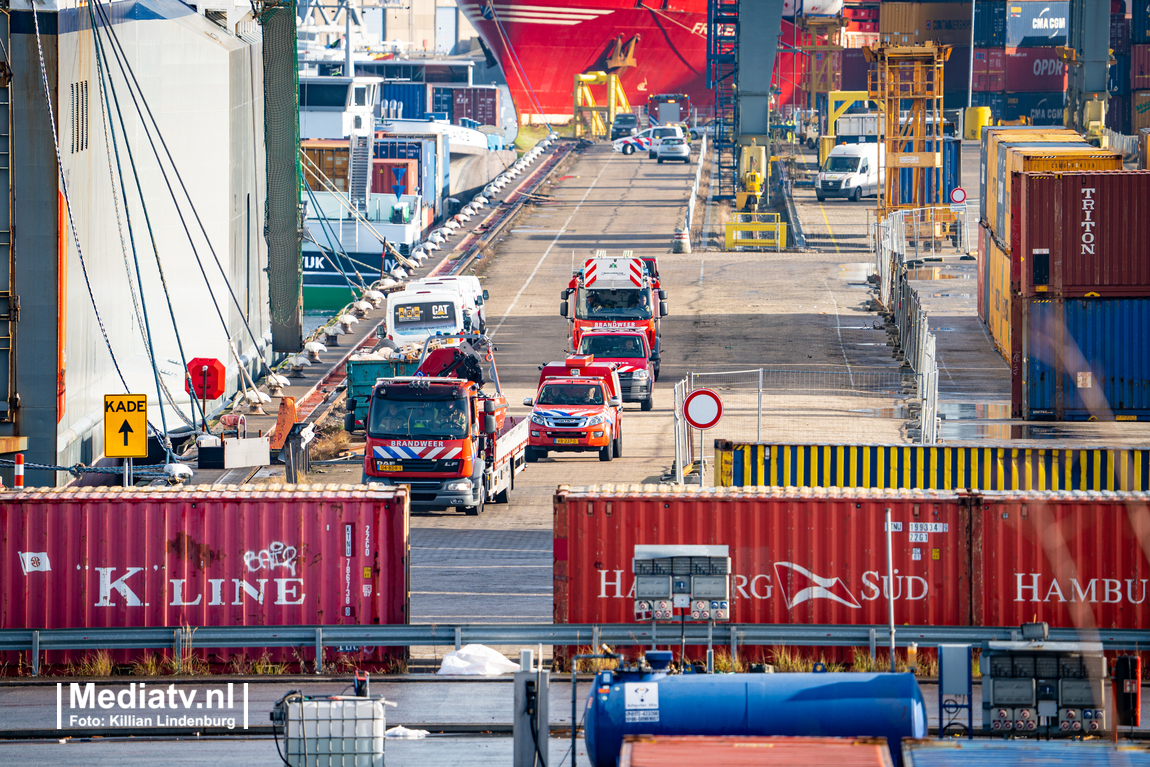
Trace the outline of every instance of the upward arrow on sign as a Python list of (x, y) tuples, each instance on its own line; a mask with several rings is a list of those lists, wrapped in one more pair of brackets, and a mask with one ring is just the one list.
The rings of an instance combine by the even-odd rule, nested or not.
[(123, 442), (124, 446), (128, 446), (129, 435), (134, 431), (126, 419), (125, 419), (122, 425), (119, 430), (119, 433), (123, 435)]

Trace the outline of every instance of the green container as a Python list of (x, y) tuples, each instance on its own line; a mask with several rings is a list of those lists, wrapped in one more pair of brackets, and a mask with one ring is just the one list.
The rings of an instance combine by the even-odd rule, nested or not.
[(385, 378), (414, 375), (419, 365), (418, 360), (411, 361), (385, 360), (353, 360), (346, 363), (347, 381), (347, 408), (348, 412), (345, 416), (345, 429), (350, 432), (357, 428), (357, 422), (361, 423), (366, 420), (370, 395), (377, 381), (381, 378)]

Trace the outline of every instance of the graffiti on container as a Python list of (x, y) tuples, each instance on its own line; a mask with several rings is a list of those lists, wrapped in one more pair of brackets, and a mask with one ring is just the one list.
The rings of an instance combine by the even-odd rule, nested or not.
[(290, 546), (278, 541), (274, 541), (267, 548), (259, 551), (247, 551), (244, 555), (244, 562), (249, 572), (255, 572), (265, 568), (269, 570), (273, 570), (278, 567), (287, 568), (293, 575), (297, 574), (295, 562), (298, 552), (294, 546)]

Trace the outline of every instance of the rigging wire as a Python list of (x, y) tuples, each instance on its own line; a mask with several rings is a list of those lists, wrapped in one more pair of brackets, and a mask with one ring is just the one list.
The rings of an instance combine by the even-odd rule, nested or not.
[[(231, 285), (229, 277), (222, 264), (183, 180), (143, 91), (138, 82), (103, 3), (96, 3), (99, 13), (103, 18), (113, 44), (112, 48), (126, 83), (130, 77), (129, 92), (143, 124), (145, 134), (160, 166), (161, 171), (190, 243), (192, 238), (167, 172), (163, 169), (163, 165), (144, 116), (146, 112), (182, 192), (220, 273), (240, 319), (253, 345), (253, 350), (262, 367), (267, 372), (271, 372), (260, 351), (260, 346)], [(198, 252), (193, 243), (192, 248), (215, 304), (215, 297)], [(225, 320), (224, 327), (226, 336), (230, 339), (231, 333)], [(217, 303), (216, 310), (223, 322), (223, 316)], [(140, 99), (135, 98), (138, 90)]]
[[(353, 301), (358, 299), (355, 289), (346, 273), (335, 261), (328, 257), (325, 251), (324, 256), (338, 273), (343, 277), (352, 295)], [(335, 239), (329, 228), (325, 218), (320, 217), (319, 220), (333, 252), (346, 256), (341, 249), (336, 252), (334, 243)], [(314, 206), (318, 209), (318, 203), (310, 186), (302, 176), (303, 186)], [(356, 269), (357, 276), (359, 276), (362, 284), (362, 278)], [(314, 241), (309, 232), (309, 237)], [(364, 289), (366, 292), (366, 285)]]
[[(98, 67), (100, 91), (102, 95), (101, 113), (111, 112), (111, 104), (107, 102), (109, 90), (115, 103), (117, 117), (119, 121), (152, 248), (155, 257), (165, 299), (171, 320), (185, 378), (189, 376), (187, 359), (183, 347), (152, 226), (119, 101), (110, 72), (105, 70), (106, 52), (101, 41), (100, 30), (90, 3), (88, 9), (93, 29), (93, 39)], [(196, 429), (195, 422), (184, 416), (167, 387), (160, 377), (146, 304), (146, 297), (126, 192), (124, 210), (136, 273), (136, 278), (140, 288), (140, 302), (143, 314), (143, 326), (146, 331), (147, 351), (154, 371), (159, 397), (166, 395), (173, 408), (187, 426)], [(127, 191), (118, 144), (114, 127), (109, 119), (111, 139), (121, 189)], [(189, 397), (192, 419), (196, 418), (197, 401), (196, 397)], [(167, 433), (166, 418), (161, 406), (161, 420)], [(107, 75), (107, 89), (103, 86)], [(115, 198), (115, 187), (113, 183), (113, 195)], [(117, 224), (119, 219), (117, 203)], [(121, 246), (123, 238), (121, 229)]]
[[(42, 87), (44, 91), (62, 191), (65, 201), (69, 225), (76, 248), (83, 276), (96, 320), (106, 345), (114, 367), (126, 393), (130, 391), (113, 349), (94, 294), (80, 240), (72, 211), (68, 186), (61, 155), (59, 141), (43, 52), (36, 4), (31, 3), (38, 52)], [(147, 419), (147, 425), (166, 448), (170, 450), (167, 444), (167, 435), (161, 433), (151, 421)]]
[(547, 119), (541, 104), (519, 58), (506, 33), (498, 13), (495, 9), (493, 5), (488, 5), (491, 9), (493, 18), (496, 23), (497, 28), (506, 48), (511, 55), (518, 68), (518, 72), (521, 82), (526, 84), (531, 96), (534, 106), (539, 110), (539, 114), (550, 132), (553, 128)]

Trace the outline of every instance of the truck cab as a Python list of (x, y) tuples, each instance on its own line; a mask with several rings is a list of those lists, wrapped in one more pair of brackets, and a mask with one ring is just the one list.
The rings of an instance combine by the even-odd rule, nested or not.
[(838, 197), (858, 201), (864, 196), (878, 195), (880, 148), (878, 144), (865, 143), (863, 144), (839, 144), (830, 151), (816, 180), (816, 197), (820, 202), (829, 197)]
[(501, 390), (489, 343), (481, 336), (457, 336), (446, 340), (457, 342), (454, 346), (425, 350), (416, 375), (380, 378), (373, 388), (367, 410), (363, 482), (389, 486), (408, 485), (411, 489), (411, 505), (414, 510), (463, 509), (468, 515), (479, 515), (487, 502), (509, 503), (515, 475), (524, 469), (528, 434), (528, 419), (507, 416), (507, 401)]
[(388, 295), (385, 322), (386, 338), (398, 346), (411, 343), (421, 344), (429, 338), (439, 335), (456, 335), (470, 329), (470, 319), (465, 311), (464, 300), (457, 287), (435, 286), (425, 286), (415, 283), (404, 290)]
[(601, 363), (589, 355), (570, 355), (565, 360), (542, 365), (537, 395), (523, 399), (523, 404), (533, 408), (530, 418), (530, 435), (526, 458), (529, 463), (548, 456), (548, 452), (597, 452), (601, 461), (609, 461), (622, 454), (621, 417), (622, 413), (621, 384), (613, 365)]
[(653, 279), (643, 259), (630, 257), (610, 258), (604, 255), (589, 259), (573, 276), (567, 288), (561, 292), (560, 315), (572, 319), (572, 350), (578, 349), (584, 332), (594, 328), (635, 329), (646, 333), (648, 345), (654, 358), (654, 371), (658, 375), (660, 350), (660, 319), (667, 314), (666, 294)]
[(597, 362), (612, 365), (619, 378), (621, 386), (621, 398), (623, 402), (640, 402), (642, 411), (649, 411), (653, 408), (654, 361), (645, 333), (635, 330), (609, 329), (597, 329), (584, 332), (577, 353), (584, 355), (592, 355)]

